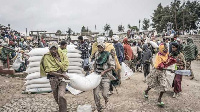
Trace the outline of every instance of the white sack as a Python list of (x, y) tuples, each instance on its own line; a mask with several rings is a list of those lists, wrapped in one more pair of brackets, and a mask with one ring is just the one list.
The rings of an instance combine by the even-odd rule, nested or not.
[(40, 62), (42, 58), (42, 56), (32, 56), (27, 60), (30, 62)]
[(81, 56), (81, 54), (77, 53), (67, 53), (67, 57), (70, 58), (80, 58)]
[(79, 105), (77, 108), (77, 112), (92, 112), (92, 106), (88, 104), (84, 104), (86, 105)]
[(95, 74), (94, 72), (90, 74), (85, 77), (81, 77), (83, 76), (72, 74), (74, 75), (67, 74), (69, 77), (70, 81), (70, 85), (75, 89), (83, 91), (87, 91), (91, 90), (95, 88), (99, 85), (101, 80), (101, 76), (96, 74), (96, 72)]
[(150, 43), (153, 47), (154, 48), (158, 48), (160, 46), (156, 45), (158, 44), (152, 41), (150, 41)]
[(74, 95), (78, 95), (78, 94), (82, 93), (82, 91), (78, 90), (77, 90), (73, 88), (68, 84), (67, 83), (66, 88), (70, 93)]
[(28, 54), (30, 56), (42, 56), (48, 52), (49, 52), (49, 51), (48, 47), (44, 48), (35, 48), (31, 50)]
[(72, 75), (78, 75), (84, 77), (85, 77), (85, 74), (79, 73), (81, 74), (73, 73), (66, 73), (66, 74), (71, 76)]
[(43, 77), (41, 78), (29, 80), (26, 81), (25, 85), (36, 84), (42, 84), (49, 83), (49, 79), (46, 78), (48, 77)]
[(78, 66), (68, 66), (68, 70), (82, 70), (82, 68)]
[(41, 72), (37, 72), (29, 74), (28, 74), (25, 79), (28, 80), (34, 79), (41, 78), (40, 73)]
[(51, 88), (51, 87), (50, 83), (45, 83), (47, 84), (31, 84), (26, 86), (27, 91), (28, 89), (37, 88)]
[(36, 72), (40, 72), (40, 67), (29, 67), (25, 72), (29, 74), (32, 73)]
[(82, 66), (82, 63), (78, 62), (69, 62), (69, 66)]
[[(173, 81), (174, 81), (175, 73), (171, 73), (171, 71), (166, 71), (166, 76), (168, 84), (172, 87)], [(171, 65), (166, 69), (176, 70), (175, 69), (175, 64)]]
[(67, 49), (74, 49), (78, 46), (72, 44), (71, 45), (67, 45)]
[(39, 67), (40, 65), (40, 61), (36, 61), (38, 62), (30, 62), (28, 65), (28, 67)]
[(124, 80), (128, 79), (129, 77), (133, 75), (133, 71), (123, 62), (122, 61), (121, 72), (121, 79)]
[(81, 53), (81, 51), (78, 51), (80, 50), (73, 48), (75, 49), (71, 48), (73, 49), (67, 49), (67, 52), (70, 53)]
[(82, 70), (68, 70), (68, 73), (73, 73), (82, 74), (83, 73)]
[(29, 89), (25, 91), (27, 92), (31, 92), (35, 93), (42, 92), (51, 92), (53, 90), (50, 88), (32, 88), (34, 89)]
[(68, 58), (69, 62), (83, 62), (83, 59), (79, 58)]
[(20, 65), (23, 61), (22, 60), (22, 54), (21, 53), (17, 53), (17, 57), (13, 64), (12, 68), (15, 70), (18, 70), (20, 66)]

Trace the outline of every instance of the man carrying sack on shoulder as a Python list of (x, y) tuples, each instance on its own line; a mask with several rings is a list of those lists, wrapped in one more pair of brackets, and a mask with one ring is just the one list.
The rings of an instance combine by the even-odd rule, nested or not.
[(94, 65), (94, 72), (95, 72), (100, 75), (102, 76), (102, 78), (100, 84), (94, 89), (93, 90), (94, 97), (95, 103), (97, 107), (97, 111), (100, 112), (102, 112), (102, 107), (100, 103), (100, 98), (99, 93), (101, 89), (102, 91), (102, 95), (105, 101), (105, 105), (107, 105), (108, 99), (108, 95), (110, 82), (111, 80), (115, 80), (115, 78), (112, 74), (112, 70), (116, 69), (115, 68), (115, 63), (114, 59), (111, 54), (107, 51), (105, 51), (105, 43), (101, 42), (103, 43), (98, 43), (97, 48), (98, 46), (98, 50), (95, 54)]
[(40, 73), (42, 77), (47, 76), (47, 77), (50, 81), (50, 83), (52, 90), (54, 98), (56, 101), (59, 107), (59, 112), (66, 112), (67, 110), (67, 103), (64, 97), (66, 88), (66, 83), (64, 80), (65, 78), (65, 80), (69, 79), (66, 75), (66, 73), (69, 63), (67, 56), (60, 50), (58, 50), (58, 44), (55, 42), (51, 42), (49, 45), (49, 52), (45, 54), (42, 58), (41, 62), (40, 63)]

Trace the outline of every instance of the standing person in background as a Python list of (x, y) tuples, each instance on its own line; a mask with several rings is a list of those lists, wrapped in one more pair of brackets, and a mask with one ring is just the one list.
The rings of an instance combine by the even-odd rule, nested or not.
[(129, 46), (128, 40), (126, 37), (123, 41), (124, 45), (124, 52), (125, 58), (124, 62), (126, 63), (129, 68), (132, 68), (132, 59), (134, 59), (133, 52), (130, 45)]
[(89, 68), (89, 47), (88, 43), (84, 41), (82, 36), (79, 36), (78, 39), (79, 45), (78, 43), (78, 48), (82, 53), (81, 52), (81, 57), (84, 61), (83, 60), (83, 65), (82, 65), (85, 71), (86, 69), (86, 72)]
[(194, 79), (194, 74), (191, 68), (191, 62), (197, 58), (198, 54), (198, 50), (196, 45), (194, 44), (192, 39), (190, 38), (188, 38), (187, 41), (187, 46), (186, 44), (183, 48), (183, 53), (185, 57), (186, 63), (186, 67), (189, 71), (190, 69), (192, 74), (191, 75), (191, 80)]
[(143, 47), (142, 58), (143, 68), (145, 80), (144, 80), (146, 83), (146, 78), (147, 76), (150, 72), (150, 65), (152, 61), (152, 53), (150, 49), (148, 49), (148, 45), (146, 44), (144, 44)]
[(113, 37), (113, 41), (116, 53), (118, 60), (120, 64), (123, 62), (124, 58), (124, 49), (122, 44), (118, 42), (119, 40), (119, 36), (115, 35)]
[(61, 50), (58, 49), (58, 44), (55, 42), (51, 42), (49, 45), (49, 52), (45, 54), (42, 58), (42, 59), (40, 63), (40, 73), (42, 77), (46, 77), (47, 75), (47, 79), (49, 79), (53, 94), (54, 98), (56, 101), (59, 107), (59, 112), (66, 112), (67, 110), (67, 103), (64, 97), (66, 88), (66, 82), (62, 80), (66, 79), (65, 80), (69, 79), (66, 75), (67, 67), (68, 69), (69, 62), (66, 55), (63, 54)]
[(65, 41), (61, 41), (60, 46), (60, 48), (59, 48), (63, 53), (67, 55), (67, 42)]
[(133, 52), (134, 58), (132, 61), (132, 69), (134, 73), (136, 71), (136, 67), (138, 54), (139, 47), (135, 45), (137, 44), (136, 41), (133, 41), (133, 45), (132, 43), (133, 46), (131, 48)]
[[(122, 44), (118, 42), (119, 40), (119, 36), (115, 35), (114, 34), (113, 39), (114, 45), (117, 57), (120, 64), (121, 65), (124, 60), (124, 49)], [(121, 69), (119, 69), (118, 72), (119, 80), (121, 84), (121, 76), (120, 72), (121, 74)]]

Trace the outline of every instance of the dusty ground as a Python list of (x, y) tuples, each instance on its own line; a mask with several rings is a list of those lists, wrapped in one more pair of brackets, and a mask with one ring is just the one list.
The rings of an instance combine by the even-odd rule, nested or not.
[[(200, 74), (199, 76), (200, 70), (200, 61), (194, 61), (192, 67), (194, 71), (195, 75), (195, 80), (189, 80), (189, 77), (184, 77), (182, 83), (182, 91), (181, 95), (177, 98), (172, 98), (173, 93), (170, 91), (163, 95), (163, 100), (166, 105), (163, 109), (156, 106), (157, 102), (158, 92), (151, 90), (149, 94), (149, 100), (145, 100), (143, 97), (143, 92), (147, 87), (143, 80), (143, 73), (135, 73), (129, 80), (123, 81), (121, 86), (117, 87), (119, 94), (114, 93), (109, 99), (110, 100), (108, 106), (105, 111), (108, 112), (146, 112), (144, 111), (151, 112), (158, 112), (162, 111), (175, 112), (196, 112), (200, 111)], [(25, 94), (21, 94), (23, 86), (23, 80), (16, 78), (9, 78), (4, 76), (0, 76), (0, 112), (45, 112), (57, 111), (57, 105), (53, 98), (52, 93), (40, 94), (30, 94), (32, 95)], [(94, 104), (92, 91), (88, 91), (81, 94), (77, 96), (74, 96), (69, 93), (66, 94), (67, 103), (68, 107), (68, 111), (71, 112), (76, 111), (77, 105), (91, 104), (94, 109)]]

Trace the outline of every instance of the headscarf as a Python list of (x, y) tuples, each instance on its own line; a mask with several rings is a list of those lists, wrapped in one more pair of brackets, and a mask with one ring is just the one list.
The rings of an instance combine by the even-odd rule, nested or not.
[(126, 44), (130, 44), (128, 42), (128, 38), (124, 38), (123, 43)]
[(164, 52), (164, 49), (165, 51), (167, 47), (166, 44), (161, 43), (159, 47), (159, 51), (156, 56), (154, 66), (156, 68), (158, 68), (158, 65), (163, 62), (166, 62), (168, 58), (168, 54), (170, 54), (168, 52)]
[(54, 47), (58, 48), (58, 43), (56, 42), (50, 42), (49, 44), (49, 48), (50, 50), (53, 46)]

